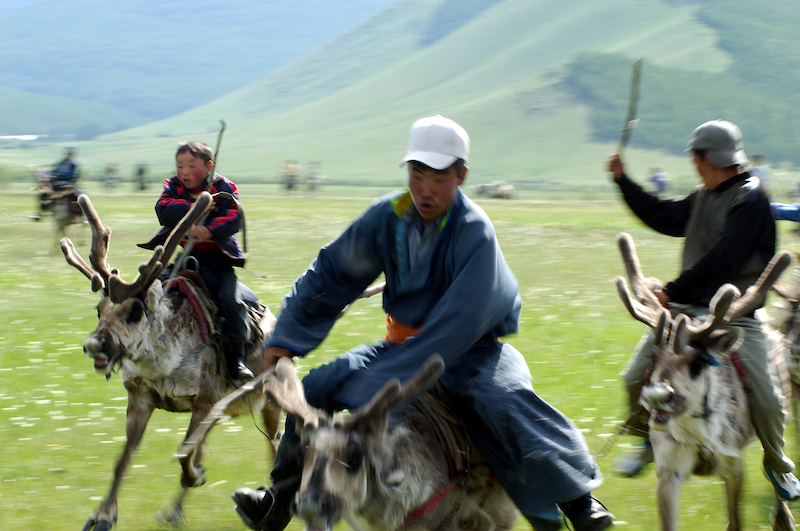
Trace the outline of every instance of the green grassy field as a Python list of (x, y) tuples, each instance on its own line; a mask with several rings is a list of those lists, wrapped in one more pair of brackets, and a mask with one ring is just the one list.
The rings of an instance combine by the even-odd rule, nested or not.
[[(0, 409), (0, 519), (7, 530), (77, 531), (108, 490), (115, 461), (123, 446), (126, 397), (117, 375), (107, 382), (92, 371), (91, 363), (82, 353), (83, 338), (94, 329), (97, 296), (91, 292), (88, 280), (67, 264), (56, 249), (51, 220), (32, 223), (33, 195), (17, 186), (0, 208)], [(677, 269), (681, 242), (652, 233), (631, 216), (616, 198), (601, 201), (481, 200), (481, 204), (494, 221), (504, 253), (519, 280), (523, 309), (520, 333), (507, 339), (526, 356), (537, 392), (575, 421), (592, 449), (598, 451), (625, 415), (619, 374), (645, 327), (630, 317), (617, 298), (611, 278), (624, 272), (613, 237), (623, 230), (633, 235), (646, 275), (671, 280)], [(243, 185), (242, 190), (247, 218), (248, 268), (239, 275), (275, 312), (295, 277), (304, 270), (320, 246), (332, 239), (382, 191), (377, 188), (324, 187), (319, 195), (289, 195), (275, 186)], [(241, 417), (219, 424), (209, 436), (206, 466), (208, 483), (191, 494), (185, 507), (190, 530), (242, 530), (228, 495), (238, 486), (264, 484), (270, 468), (263, 438), (250, 417)], [(118, 531), (162, 529), (152, 516), (169, 503), (179, 488), (179, 466), (171, 457), (183, 436), (190, 417), (157, 411), (123, 484), (119, 500)], [(137, 195), (123, 188), (110, 192), (88, 186), (103, 223), (114, 231), (108, 262), (130, 280), (147, 254), (133, 245), (149, 238), (157, 227), (153, 212), (156, 190)], [(617, 516), (620, 529), (648, 531), (659, 528), (654, 499), (654, 468), (634, 480), (617, 477), (608, 469), (613, 458), (635, 441), (624, 436), (608, 455), (597, 459), (607, 479), (597, 494)], [(334, 329), (328, 340), (302, 362), (303, 369), (325, 362), (355, 344), (380, 338), (384, 321), (378, 298), (358, 302)], [(723, 529), (725, 522), (722, 484), (717, 478), (693, 478), (683, 489), (681, 512), (682, 529)], [(760, 470), (760, 448), (754, 443), (747, 450), (743, 514), (746, 529), (767, 529), (772, 493)], [(88, 252), (89, 232), (85, 227), (71, 227), (71, 236), (84, 256)], [(782, 224), (781, 247), (789, 248), (798, 243)], [(788, 455), (798, 457), (797, 442), (792, 434), (788, 434)], [(294, 521), (289, 529), (299, 531), (302, 525)], [(519, 520), (518, 529), (530, 528)]]

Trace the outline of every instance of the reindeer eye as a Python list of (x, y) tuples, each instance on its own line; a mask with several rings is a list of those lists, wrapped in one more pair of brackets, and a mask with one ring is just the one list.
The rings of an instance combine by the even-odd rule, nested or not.
[(142, 301), (136, 299), (126, 320), (128, 324), (129, 323), (134, 323), (139, 322), (142, 318), (144, 314), (144, 305)]
[(348, 472), (352, 473), (356, 472), (360, 469), (363, 462), (363, 453), (361, 445), (355, 442), (350, 441), (343, 455), (343, 460), (338, 461), (347, 468)]
[(694, 350), (689, 367), (691, 379), (696, 379), (700, 375), (704, 368), (705, 368), (709, 365), (708, 360), (704, 354), (704, 353), (698, 350)]

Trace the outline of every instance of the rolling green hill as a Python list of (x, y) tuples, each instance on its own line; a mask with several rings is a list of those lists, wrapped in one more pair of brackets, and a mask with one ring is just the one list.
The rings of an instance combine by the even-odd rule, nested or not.
[[(329, 183), (403, 182), (404, 176), (394, 163), (402, 157), (409, 125), (418, 117), (439, 112), (460, 122), (472, 135), (471, 182), (497, 180), (554, 183), (576, 189), (608, 188), (603, 161), (615, 147), (627, 104), (631, 62), (641, 56), (645, 61), (640, 123), (627, 154), (634, 175), (643, 176), (649, 166), (660, 166), (685, 187), (697, 182), (682, 150), (693, 127), (702, 121), (695, 108), (666, 106), (661, 115), (654, 111), (665, 94), (655, 91), (651, 80), (674, 77), (685, 85), (670, 97), (680, 101), (682, 90), (728, 78), (741, 52), (734, 47), (721, 48), (724, 21), (709, 25), (712, 18), (701, 11), (720, 7), (714, 2), (643, 0), (568, 1), (520, 0), (457, 2), (449, 0), (400, 0), (322, 46), (238, 91), (169, 119), (113, 134), (83, 145), (82, 158), (92, 168), (112, 161), (126, 164), (148, 159), (156, 172), (169, 173), (176, 141), (193, 137), (215, 144), (219, 118), (227, 120), (219, 170), (242, 182), (275, 182), (285, 159), (320, 160)], [(681, 126), (661, 132), (664, 114), (683, 111)], [(30, 150), (12, 155), (21, 162), (43, 151)], [(456, 23), (437, 33), (444, 12)], [(581, 77), (596, 64), (596, 78)], [(764, 0), (768, 3), (787, 6), (786, 0)]]
[(0, 123), (6, 126), (0, 134), (25, 133), (35, 135), (48, 134), (60, 140), (65, 134), (78, 140), (87, 140), (99, 135), (148, 122), (148, 118), (118, 108), (108, 104), (64, 97), (41, 95), (33, 96), (29, 93), (0, 86)]
[[(165, 118), (214, 99), (243, 86), (308, 51), (394, 0), (270, 0), (241, 0), (223, 3), (210, 0), (131, 0), (111, 3), (100, 0), (42, 0), (26, 2), (16, 8), (0, 11), (0, 86), (18, 91), (14, 99), (15, 109), (32, 114), (23, 121), (3, 113), (0, 118), (0, 135), (42, 132), (58, 135), (65, 131), (76, 135), (93, 123), (99, 134)], [(91, 119), (67, 114), (67, 106), (51, 97), (76, 99), (83, 114), (95, 114)], [(50, 113), (50, 120), (39, 120), (37, 114)], [(119, 128), (121, 115), (129, 115)]]

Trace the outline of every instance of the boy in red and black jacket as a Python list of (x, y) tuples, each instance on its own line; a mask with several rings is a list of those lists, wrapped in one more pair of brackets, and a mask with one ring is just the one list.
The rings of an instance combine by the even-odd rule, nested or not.
[(176, 175), (165, 181), (164, 190), (155, 206), (156, 213), (162, 228), (150, 241), (139, 246), (151, 250), (164, 243), (172, 229), (179, 223), (201, 192), (208, 191), (214, 198), (214, 207), (202, 222), (191, 228), (186, 236), (196, 239), (189, 255), (197, 259), (199, 272), (212, 296), (223, 319), (221, 333), (228, 371), (231, 378), (235, 380), (252, 378), (253, 374), (242, 362), (249, 333), (247, 307), (242, 301), (237, 289), (238, 279), (232, 267), (242, 267), (245, 261), (243, 252), (235, 236), (239, 230), (242, 219), (238, 204), (238, 189), (233, 182), (222, 176), (213, 172), (213, 152), (209, 146), (200, 141), (188, 141), (180, 144), (176, 154)]

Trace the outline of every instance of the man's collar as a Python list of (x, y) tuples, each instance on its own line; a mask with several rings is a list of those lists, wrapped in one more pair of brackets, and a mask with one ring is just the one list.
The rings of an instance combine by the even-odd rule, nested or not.
[[(404, 194), (400, 194), (390, 199), (395, 215), (399, 218), (409, 222), (415, 218), (420, 217), (414, 206), (410, 191), (406, 191)], [(441, 218), (436, 220), (437, 226), (440, 233), (444, 230), (452, 214), (463, 202), (462, 192), (459, 187), (452, 203), (446, 212)]]
[(736, 175), (727, 179), (719, 184), (712, 192), (718, 193), (722, 193), (727, 190), (736, 185), (748, 179), (751, 175), (747, 171), (743, 171), (743, 172)]

